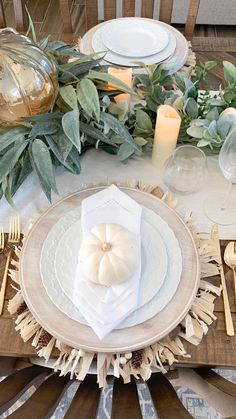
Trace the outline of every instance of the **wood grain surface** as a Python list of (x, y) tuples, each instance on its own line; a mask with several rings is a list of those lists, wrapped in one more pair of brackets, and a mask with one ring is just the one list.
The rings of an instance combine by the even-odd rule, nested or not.
[[(236, 367), (236, 336), (232, 337), (228, 337), (225, 332), (225, 327), (223, 307), (222, 297), (217, 297), (215, 307), (215, 313), (217, 320), (211, 325), (207, 334), (203, 339), (200, 345), (196, 346), (184, 341), (185, 348), (191, 356), (190, 358), (179, 357), (180, 365), (193, 366), (203, 366)], [(18, 332), (15, 331), (14, 317), (9, 314), (7, 310), (7, 304), (9, 299), (14, 295), (14, 291), (11, 286), (11, 281), (9, 278), (3, 315), (0, 318), (0, 355), (16, 356), (23, 357), (36, 356), (36, 352), (29, 342), (25, 343), (22, 340)], [(236, 326), (236, 306), (232, 273), (224, 264), (224, 269), (226, 276), (227, 286), (234, 325)], [(0, 274), (2, 278), (4, 264), (4, 255), (0, 254)], [(218, 286), (220, 285), (220, 278), (217, 276), (207, 280)], [(221, 241), (222, 249), (222, 253), (227, 243), (226, 241)], [(54, 351), (54, 355), (57, 356), (57, 351)]]

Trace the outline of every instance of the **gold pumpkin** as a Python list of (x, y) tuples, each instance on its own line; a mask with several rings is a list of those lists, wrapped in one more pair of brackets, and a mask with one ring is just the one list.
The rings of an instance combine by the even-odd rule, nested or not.
[(6, 28), (0, 31), (0, 127), (7, 127), (16, 126), (21, 117), (26, 116), (30, 116), (45, 113), (49, 111), (53, 105), (58, 89), (57, 73), (55, 64), (52, 59), (48, 56), (27, 37), (19, 34), (10, 28)]

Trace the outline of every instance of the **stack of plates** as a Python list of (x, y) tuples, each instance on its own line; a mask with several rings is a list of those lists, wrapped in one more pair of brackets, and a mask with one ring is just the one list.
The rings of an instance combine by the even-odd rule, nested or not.
[(193, 303), (199, 282), (199, 263), (196, 248), (190, 232), (184, 223), (177, 214), (161, 201), (149, 194), (128, 188), (120, 188), (142, 206), (141, 236), (142, 244), (142, 271), (140, 283), (138, 308), (123, 321), (116, 330), (112, 331), (100, 341), (73, 303), (73, 286), (78, 258), (78, 251), (80, 247), (82, 238), (81, 223), (81, 203), (83, 199), (101, 190), (102, 186), (78, 192), (53, 205), (39, 220), (33, 227), (24, 244), (20, 262), (20, 276), (21, 288), (27, 305), (40, 324), (55, 337), (73, 347), (86, 349), (90, 351), (115, 352), (137, 349), (148, 345), (163, 337), (181, 321)]
[[(141, 227), (142, 249), (142, 273), (140, 283), (138, 308), (123, 321), (118, 327), (120, 329), (136, 325), (142, 323), (152, 317), (163, 309), (169, 302), (175, 293), (180, 280), (182, 269), (182, 259), (181, 252), (178, 241), (173, 232), (165, 221), (154, 212), (144, 207), (142, 211)], [(73, 292), (75, 276), (78, 260), (78, 254), (82, 239), (81, 222), (81, 212), (79, 208), (68, 213), (57, 222), (50, 231), (43, 245), (40, 261), (40, 269), (43, 284), (49, 297), (57, 307), (71, 318), (83, 324), (87, 324), (82, 315), (73, 303)]]
[(105, 61), (121, 66), (138, 67), (141, 62), (147, 65), (165, 62), (171, 59), (175, 59), (173, 63), (173, 72), (182, 67), (186, 61), (188, 56), (188, 43), (182, 34), (174, 28), (162, 22), (150, 19), (140, 18), (121, 18), (108, 21), (96, 26), (86, 33), (81, 42), (80, 48), (82, 53), (89, 54), (93, 52), (102, 53)]

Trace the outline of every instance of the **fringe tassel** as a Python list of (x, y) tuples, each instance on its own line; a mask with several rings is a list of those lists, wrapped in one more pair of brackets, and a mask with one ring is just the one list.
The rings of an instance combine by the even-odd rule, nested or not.
[(39, 357), (43, 357), (47, 363), (49, 359), (55, 344), (56, 340), (54, 337), (52, 337), (47, 345), (42, 347), (36, 351)]
[(8, 310), (11, 315), (15, 314), (23, 303), (24, 303), (24, 299), (23, 298), (22, 293), (19, 289), (11, 300), (9, 300), (8, 305)]
[(33, 316), (28, 309), (25, 312), (19, 315), (15, 322), (16, 322), (17, 326), (15, 328), (16, 331), (19, 331), (22, 338), (24, 342), (27, 342), (30, 338), (34, 336), (41, 327), (34, 318)]

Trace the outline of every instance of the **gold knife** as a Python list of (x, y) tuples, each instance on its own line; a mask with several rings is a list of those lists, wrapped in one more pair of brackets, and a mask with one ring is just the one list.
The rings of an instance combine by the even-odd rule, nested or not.
[(214, 242), (217, 253), (217, 261), (219, 266), (221, 279), (222, 291), (224, 307), (225, 317), (226, 331), (227, 335), (232, 336), (234, 336), (234, 328), (230, 308), (227, 290), (226, 285), (225, 277), (222, 263), (222, 259), (220, 245), (218, 229), (218, 225), (214, 224), (212, 228), (211, 234), (211, 238)]

